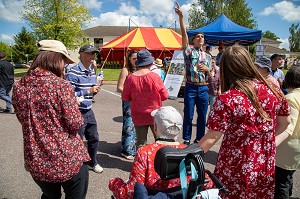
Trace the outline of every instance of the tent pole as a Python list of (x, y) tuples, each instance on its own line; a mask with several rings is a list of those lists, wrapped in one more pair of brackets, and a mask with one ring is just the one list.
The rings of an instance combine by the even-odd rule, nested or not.
[(109, 51), (109, 52), (106, 58), (102, 64), (101, 69), (102, 71), (105, 64), (110, 53), (112, 49), (112, 47)]
[(129, 21), (128, 32), (130, 31), (130, 23), (131, 19), (129, 17)]

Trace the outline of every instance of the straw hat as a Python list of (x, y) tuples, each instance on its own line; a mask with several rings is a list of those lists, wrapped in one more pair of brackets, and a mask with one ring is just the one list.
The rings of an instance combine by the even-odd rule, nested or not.
[(162, 67), (163, 65), (162, 60), (158, 58), (152, 63), (159, 67)]

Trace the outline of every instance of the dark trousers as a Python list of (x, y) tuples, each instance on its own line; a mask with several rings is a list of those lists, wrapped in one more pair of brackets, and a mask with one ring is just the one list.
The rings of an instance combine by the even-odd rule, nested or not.
[(206, 117), (208, 106), (208, 101), (209, 97), (208, 94), (208, 90), (209, 90), (207, 86), (199, 86), (186, 83), (185, 89), (184, 92), (184, 111), (183, 132), (183, 139), (186, 140), (191, 140), (192, 130), (192, 122), (194, 114), (194, 108), (196, 104), (198, 118), (197, 116), (197, 129), (196, 140), (200, 140), (204, 135), (205, 133)]
[(88, 147), (88, 152), (90, 156), (91, 160), (88, 164), (89, 166), (94, 167), (97, 163), (98, 165), (97, 156), (98, 149), (99, 143), (99, 135), (97, 129), (97, 123), (93, 112), (91, 109), (87, 111), (83, 111), (81, 110), (82, 115), (84, 119), (84, 123), (80, 129), (79, 132), (80, 137), (83, 139), (83, 135), (86, 138)]
[(39, 181), (34, 178), (33, 178), (36, 183), (41, 189), (43, 193), (41, 197), (41, 199), (60, 199), (62, 194), (61, 193), (61, 188), (62, 186), (66, 196), (64, 197), (67, 199), (84, 199), (86, 196), (88, 188), (89, 175), (87, 165), (83, 164), (78, 173), (78, 174), (73, 177), (69, 180), (65, 182), (59, 183), (52, 183)]
[(293, 184), (293, 175), (295, 171), (296, 170), (286, 170), (276, 166), (275, 169), (275, 177), (276, 175), (275, 182), (275, 192), (274, 199), (289, 199), (292, 194)]

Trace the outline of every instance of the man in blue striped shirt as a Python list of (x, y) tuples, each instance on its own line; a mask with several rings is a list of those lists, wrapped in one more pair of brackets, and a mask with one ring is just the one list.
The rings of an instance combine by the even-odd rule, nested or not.
[(72, 85), (78, 100), (80, 102), (79, 107), (81, 113), (84, 119), (84, 124), (78, 132), (82, 139), (84, 135), (87, 140), (88, 146), (88, 152), (92, 160), (87, 164), (89, 164), (89, 168), (93, 170), (97, 173), (102, 173), (103, 169), (98, 163), (97, 158), (97, 154), (99, 142), (99, 135), (97, 129), (97, 123), (94, 114), (92, 110), (92, 102), (93, 96), (99, 92), (100, 88), (96, 82), (96, 75), (93, 66), (95, 55), (98, 51), (91, 45), (86, 44), (81, 47), (79, 51), (80, 57), (80, 62), (71, 68), (69, 72), (66, 76), (66, 78)]

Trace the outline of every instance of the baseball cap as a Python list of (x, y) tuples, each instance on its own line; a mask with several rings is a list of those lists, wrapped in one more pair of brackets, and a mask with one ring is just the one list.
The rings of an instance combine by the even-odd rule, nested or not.
[(46, 51), (57, 52), (62, 54), (68, 59), (67, 63), (69, 64), (74, 63), (76, 62), (68, 55), (68, 52), (64, 44), (61, 42), (57, 40), (42, 40), (40, 41), (39, 41), (37, 45), (38, 45), (38, 50), (41, 51)]
[(272, 70), (272, 63), (270, 59), (266, 57), (262, 57), (260, 58), (253, 63), (255, 64), (262, 68), (268, 68), (270, 73)]
[(170, 106), (165, 106), (155, 110), (154, 109), (151, 113), (152, 118), (153, 117), (158, 129), (160, 130), (160, 133), (159, 137), (162, 138), (170, 139), (174, 139), (177, 137), (180, 132), (182, 128), (183, 120), (181, 115), (174, 107)]
[(82, 46), (79, 50), (79, 52), (89, 52), (87, 53), (92, 52), (98, 53), (97, 52), (99, 51), (95, 48), (93, 47), (95, 46), (88, 44), (86, 44)]

